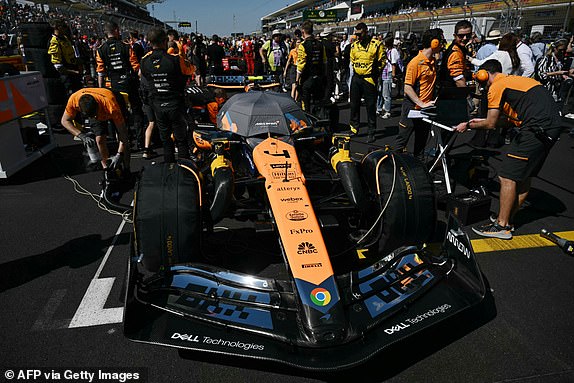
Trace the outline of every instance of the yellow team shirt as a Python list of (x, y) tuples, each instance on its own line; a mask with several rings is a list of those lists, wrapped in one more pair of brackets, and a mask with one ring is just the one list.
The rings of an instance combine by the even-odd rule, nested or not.
[(52, 37), (49, 44), (48, 53), (51, 57), (51, 61), (58, 70), (62, 66), (66, 67), (75, 66), (77, 63), (74, 49), (71, 42), (68, 38), (64, 36), (60, 36), (52, 35)]
[[(378, 40), (372, 37), (369, 43), (365, 48), (360, 41), (356, 41), (352, 44), (350, 54), (350, 60), (353, 67), (354, 73), (362, 77), (371, 84), (376, 86), (376, 79), (373, 79), (371, 75), (374, 69), (380, 74), (386, 63), (386, 57), (384, 45)], [(373, 68), (375, 64), (377, 68)]]

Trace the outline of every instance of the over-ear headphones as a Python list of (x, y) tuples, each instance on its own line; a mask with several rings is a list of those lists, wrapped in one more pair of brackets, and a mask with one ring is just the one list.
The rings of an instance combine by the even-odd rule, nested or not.
[(489, 77), (489, 73), (485, 69), (481, 69), (479, 70), (473, 74), (473, 78), (479, 82), (484, 83), (488, 81)]
[(440, 40), (436, 38), (433, 38), (431, 41), (431, 45), (429, 46), (433, 49), (437, 49), (440, 45)]

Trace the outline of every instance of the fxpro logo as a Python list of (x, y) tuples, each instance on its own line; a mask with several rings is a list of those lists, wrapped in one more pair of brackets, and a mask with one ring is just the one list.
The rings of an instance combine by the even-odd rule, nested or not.
[(308, 242), (303, 242), (298, 245), (297, 255), (298, 254), (302, 255), (305, 254), (311, 254), (318, 253), (318, 251), (314, 245), (312, 243)]
[(181, 334), (176, 332), (171, 336), (171, 339), (175, 339), (185, 341), (199, 343), (200, 341), (198, 336), (196, 335)]
[(455, 231), (451, 229), (447, 234), (447, 240), (456, 248), (469, 259), (470, 259), (471, 255), (471, 253), (469, 249), (460, 241), (458, 239), (456, 236), (456, 232)]
[(301, 228), (303, 229), (290, 229), (290, 234), (294, 235), (309, 234), (313, 233), (314, 231), (311, 229), (307, 229)]

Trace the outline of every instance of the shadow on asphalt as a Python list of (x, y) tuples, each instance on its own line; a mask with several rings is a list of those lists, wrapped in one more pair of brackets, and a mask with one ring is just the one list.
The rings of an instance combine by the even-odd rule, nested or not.
[[(0, 264), (0, 292), (5, 291), (20, 286), (60, 268), (65, 267), (80, 268), (102, 258), (106, 249), (111, 245), (113, 238), (114, 237), (102, 240), (101, 235), (94, 234), (71, 240), (56, 248), (47, 252)], [(129, 233), (122, 233), (117, 237), (116, 244), (127, 244), (129, 241)]]
[(86, 168), (86, 159), (83, 154), (84, 148), (82, 144), (78, 144), (66, 146), (59, 146), (47, 153), (42, 157), (13, 175), (7, 180), (0, 180), (0, 185), (6, 184), (19, 185), (61, 177), (65, 175), (72, 176), (89, 172)]

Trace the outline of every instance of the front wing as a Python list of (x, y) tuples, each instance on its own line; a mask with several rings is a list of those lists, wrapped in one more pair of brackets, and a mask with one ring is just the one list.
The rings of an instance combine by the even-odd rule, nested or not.
[[(174, 266), (166, 275), (146, 277), (139, 273), (136, 259), (132, 257), (129, 269), (124, 324), (125, 335), (131, 340), (192, 350), (274, 361), (309, 370), (335, 370), (349, 368), (362, 363), (387, 347), (479, 303), (485, 295), (485, 287), (467, 236), (460, 229), (455, 219), (450, 217), (442, 254), (435, 256), (412, 247), (400, 248), (373, 265), (336, 277), (342, 307), (345, 326), (333, 328), (331, 336), (328, 327), (319, 337), (309, 332), (305, 322), (309, 316), (318, 316), (328, 324), (329, 311), (309, 313), (304, 300), (296, 296), (298, 290), (294, 281), (261, 278), (200, 264)], [(325, 296), (316, 293), (315, 298), (326, 300)]]

